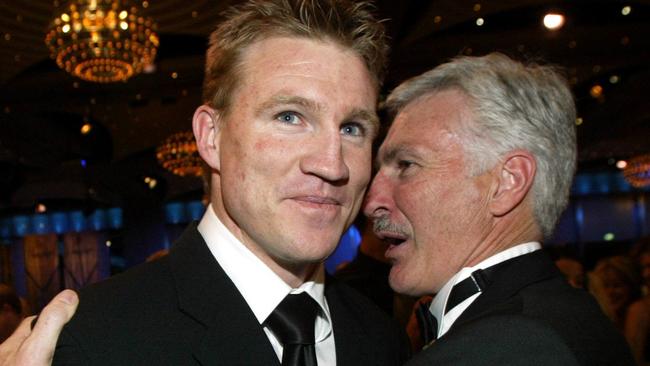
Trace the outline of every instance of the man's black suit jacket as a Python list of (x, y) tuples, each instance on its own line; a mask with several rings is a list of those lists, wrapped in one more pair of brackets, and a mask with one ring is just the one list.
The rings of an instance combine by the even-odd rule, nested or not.
[[(193, 224), (179, 239), (169, 255), (161, 259), (135, 268), (123, 274), (81, 291), (79, 308), (70, 323), (65, 326), (58, 343), (53, 365), (279, 365), (279, 361), (262, 328), (243, 298), (216, 261)], [(391, 320), (365, 298), (346, 286), (328, 277), (325, 292), (332, 319), (338, 365), (399, 365), (404, 362), (406, 346), (404, 340)]]
[(591, 296), (584, 291), (572, 288), (566, 283), (550, 258), (541, 250), (512, 259), (503, 263), (490, 278), (490, 284), (457, 320), (446, 334), (413, 358), (408, 366), (435, 365), (635, 365), (625, 341), (603, 314)]

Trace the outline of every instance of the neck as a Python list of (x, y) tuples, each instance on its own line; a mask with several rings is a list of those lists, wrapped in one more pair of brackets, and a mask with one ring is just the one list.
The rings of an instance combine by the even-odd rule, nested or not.
[(503, 217), (495, 218), (492, 228), (481, 241), (481, 243), (466, 266), (473, 266), (496, 254), (519, 244), (532, 241), (540, 241), (542, 237), (540, 230), (531, 215), (508, 215)]
[(219, 184), (213, 180), (213, 189), (211, 199), (211, 204), (215, 214), (221, 222), (238, 240), (270, 269), (288, 285), (293, 288), (299, 287), (314, 275), (320, 264), (308, 262), (295, 263), (278, 258), (260, 248), (258, 245), (251, 245), (252, 240), (228, 215), (222, 200), (215, 192), (215, 189), (219, 189)]

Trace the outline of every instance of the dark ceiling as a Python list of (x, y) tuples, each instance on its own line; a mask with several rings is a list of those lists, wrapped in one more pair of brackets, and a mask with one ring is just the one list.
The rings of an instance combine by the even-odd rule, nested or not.
[[(155, 72), (136, 76), (126, 83), (94, 84), (76, 79), (59, 69), (49, 57), (44, 41), (45, 31), (57, 8), (53, 0), (1, 0), (0, 6), (0, 215), (33, 210), (36, 202), (47, 202), (59, 208), (121, 205), (132, 197), (155, 194), (161, 201), (200, 196), (201, 184), (198, 179), (177, 177), (165, 172), (155, 161), (155, 146), (172, 133), (189, 129), (193, 110), (199, 104), (206, 39), (221, 11), (237, 1), (195, 0), (151, 0), (141, 12), (157, 21), (160, 43)], [(392, 42), (391, 60), (386, 92), (404, 79), (422, 72), (458, 54), (480, 55), (492, 51), (500, 51), (520, 59), (542, 60), (564, 67), (573, 86), (582, 123), (579, 128), (580, 169), (607, 169), (608, 161), (650, 151), (650, 109), (646, 100), (650, 83), (650, 0), (624, 2), (592, 0), (553, 1), (539, 0), (458, 0), (404, 1), (381, 0), (376, 2), (381, 16), (386, 19)], [(560, 11), (568, 17), (565, 26), (557, 31), (548, 31), (541, 24), (542, 16), (549, 11)], [(160, 183), (152, 193), (144, 184), (144, 176), (156, 177)], [(86, 120), (95, 126), (89, 135), (82, 136), (79, 129)], [(604, 89), (601, 98), (591, 97), (589, 90), (598, 83)], [(631, 12), (624, 16), (621, 11), (624, 6), (631, 6)], [(485, 21), (481, 27), (476, 25), (479, 17)]]

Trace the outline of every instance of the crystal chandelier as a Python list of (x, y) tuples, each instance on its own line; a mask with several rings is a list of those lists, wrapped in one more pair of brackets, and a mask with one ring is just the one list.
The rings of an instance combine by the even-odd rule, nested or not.
[(634, 157), (628, 160), (627, 164), (623, 171), (624, 176), (627, 181), (633, 186), (637, 188), (645, 187), (650, 185), (650, 154), (642, 154)]
[(159, 163), (166, 169), (179, 176), (201, 176), (202, 172), (202, 160), (198, 153), (196, 144), (192, 132), (187, 131), (185, 132), (179, 132), (171, 135), (159, 145), (156, 151), (156, 156)]
[(63, 7), (63, 11), (54, 18), (46, 34), (45, 41), (50, 50), (51, 56), (61, 68), (75, 76), (87, 81), (103, 83), (124, 81), (141, 72), (144, 67), (153, 63), (159, 42), (155, 24), (150, 17), (137, 16), (137, 8), (128, 4), (127, 0), (71, 0)]

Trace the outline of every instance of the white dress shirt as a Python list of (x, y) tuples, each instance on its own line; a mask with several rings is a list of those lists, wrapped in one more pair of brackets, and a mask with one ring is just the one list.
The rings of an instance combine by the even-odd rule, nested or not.
[(539, 250), (541, 246), (539, 242), (527, 242), (529, 243), (520, 244), (498, 253), (471, 267), (464, 267), (444, 285), (435, 297), (430, 306), (429, 310), (436, 318), (438, 322), (438, 338), (444, 335), (458, 318), (481, 294), (481, 291), (469, 297), (444, 314), (444, 310), (449, 296), (453, 286), (459, 283), (470, 276), (471, 273), (479, 269), (485, 269), (507, 260), (513, 258)]
[[(319, 304), (321, 311), (316, 320), (315, 329), (315, 344), (318, 366), (336, 366), (335, 344), (329, 308), (324, 295), (324, 268), (322, 263), (313, 276), (298, 288), (292, 288), (286, 283), (235, 237), (217, 217), (210, 204), (198, 226), (198, 230), (204, 239), (214, 257), (237, 288), (261, 325), (277, 306), (288, 294), (306, 292)], [(270, 330), (264, 326), (264, 330), (280, 361), (282, 357), (283, 348), (281, 344)]]

